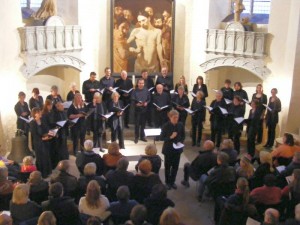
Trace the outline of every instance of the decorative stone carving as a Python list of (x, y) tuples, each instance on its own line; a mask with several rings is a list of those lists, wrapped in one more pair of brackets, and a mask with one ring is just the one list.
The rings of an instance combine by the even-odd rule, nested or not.
[(220, 67), (229, 66), (242, 68), (251, 72), (264, 81), (270, 73), (269, 69), (265, 67), (264, 62), (262, 59), (257, 60), (249, 58), (235, 57), (219, 57), (206, 61), (207, 62), (201, 64), (200, 66), (203, 70), (203, 72), (206, 72), (212, 69), (214, 69)]

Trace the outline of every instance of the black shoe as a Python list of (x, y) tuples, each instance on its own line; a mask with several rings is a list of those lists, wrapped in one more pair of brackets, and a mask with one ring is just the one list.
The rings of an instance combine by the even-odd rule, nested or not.
[(196, 146), (195, 142), (194, 144), (193, 142), (192, 147)]
[(188, 188), (190, 187), (190, 185), (188, 181), (182, 180), (181, 183), (182, 185)]
[(124, 128), (129, 129), (129, 126), (127, 125), (124, 126), (126, 127)]
[(146, 142), (148, 141), (144, 138), (139, 139), (144, 142)]
[(200, 143), (197, 143), (197, 147), (200, 147)]
[(198, 202), (201, 202), (202, 200), (202, 196), (198, 196), (197, 198)]
[(171, 188), (175, 189), (176, 191), (177, 187), (177, 186), (174, 182), (171, 186)]
[(171, 190), (172, 188), (173, 187), (169, 184), (166, 184), (166, 186), (167, 190)]
[(106, 151), (102, 149), (98, 150), (103, 153)]
[(138, 142), (138, 138), (135, 138), (134, 141), (135, 144), (139, 143)]

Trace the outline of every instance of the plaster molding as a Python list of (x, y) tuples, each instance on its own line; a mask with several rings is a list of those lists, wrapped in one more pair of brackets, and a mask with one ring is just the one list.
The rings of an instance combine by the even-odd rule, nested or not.
[(201, 64), (200, 65), (204, 73), (208, 72), (210, 70), (215, 69), (219, 67), (223, 67), (227, 66), (232, 67), (236, 67), (244, 69), (254, 74), (261, 79), (264, 80), (271, 74), (271, 71), (264, 65), (264, 61), (261, 59), (255, 59), (239, 57), (218, 57), (209, 60)]

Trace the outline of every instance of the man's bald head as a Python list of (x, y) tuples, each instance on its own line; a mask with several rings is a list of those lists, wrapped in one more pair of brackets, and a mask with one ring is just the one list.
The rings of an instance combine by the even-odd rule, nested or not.
[(214, 148), (215, 147), (214, 142), (213, 142), (210, 140), (206, 140), (204, 143), (203, 147), (205, 151), (212, 151)]
[(268, 208), (265, 212), (264, 222), (268, 224), (277, 224), (279, 220), (280, 215), (279, 211), (273, 208)]

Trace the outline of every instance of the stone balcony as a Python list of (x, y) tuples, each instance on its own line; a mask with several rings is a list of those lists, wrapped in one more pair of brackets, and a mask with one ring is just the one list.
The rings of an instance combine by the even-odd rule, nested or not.
[(65, 26), (33, 26), (23, 27), (19, 28), (19, 32), (21, 40), (21, 56), (24, 60), (24, 64), (21, 69), (25, 77), (29, 78), (44, 69), (53, 66), (70, 66), (80, 70), (85, 63), (81, 61), (80, 57), (80, 53), (82, 49), (81, 40), (81, 27), (77, 25), (69, 25)]
[(266, 55), (266, 49), (267, 33), (252, 32), (244, 31), (227, 30), (213, 29), (207, 29), (206, 44), (206, 53), (209, 53), (219, 55), (239, 57), (252, 58), (256, 59), (260, 58), (264, 58)]

